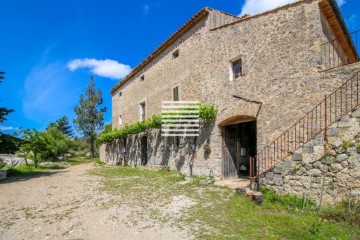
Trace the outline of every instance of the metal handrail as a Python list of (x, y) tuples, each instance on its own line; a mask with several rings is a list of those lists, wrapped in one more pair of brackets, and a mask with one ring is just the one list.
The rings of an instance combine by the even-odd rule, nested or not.
[(339, 120), (347, 114), (355, 109), (359, 106), (359, 101), (360, 85), (359, 87), (360, 72), (357, 72), (356, 74), (345, 82), (338, 88), (329, 95), (304, 116), (283, 133), (276, 139), (268, 145), (254, 157), (250, 158), (250, 177), (253, 179), (257, 179), (264, 174), (274, 168), (274, 167), (307, 143), (323, 132), (325, 139), (328, 127)]
[[(357, 62), (360, 60), (358, 47), (360, 43), (360, 30), (358, 30), (353, 32), (348, 35), (344, 35), (338, 38), (332, 40), (328, 42), (321, 44), (322, 62), (324, 66), (324, 70), (328, 70), (349, 64)], [(344, 39), (350, 46), (352, 51), (350, 56), (343, 48), (343, 43)]]

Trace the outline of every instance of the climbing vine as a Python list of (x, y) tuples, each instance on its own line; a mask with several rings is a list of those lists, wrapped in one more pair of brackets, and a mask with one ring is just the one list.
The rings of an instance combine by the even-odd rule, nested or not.
[[(105, 131), (99, 135), (97, 139), (99, 143), (109, 143), (114, 140), (128, 137), (130, 135), (148, 131), (152, 129), (161, 129), (161, 115), (154, 115), (149, 119), (142, 121), (140, 121), (130, 125), (125, 125), (123, 128), (110, 131)], [(217, 114), (218, 108), (214, 105), (208, 105), (204, 103), (201, 103), (199, 109), (199, 117), (202, 124), (208, 124), (215, 120)]]

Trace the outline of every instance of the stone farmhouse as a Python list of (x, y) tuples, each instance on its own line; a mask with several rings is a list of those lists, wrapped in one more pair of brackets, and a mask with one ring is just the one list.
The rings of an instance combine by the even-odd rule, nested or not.
[(153, 130), (101, 145), (100, 158), (110, 164), (153, 167), (166, 166), (189, 175), (213, 176), (217, 180), (244, 178), (274, 187), (277, 191), (298, 194), (308, 193), (315, 197), (323, 197), (327, 202), (336, 201), (349, 194), (360, 194), (360, 162), (358, 153), (360, 138), (358, 98), (360, 68), (356, 37), (360, 40), (360, 33), (349, 33), (335, 0), (300, 0), (291, 4), (252, 16), (246, 15), (239, 17), (209, 8), (202, 9), (197, 13), (145, 59), (129, 74), (112, 88), (112, 127), (117, 129), (161, 113), (161, 101), (186, 101), (195, 100), (216, 105), (218, 109), (216, 120), (212, 123), (201, 127), (199, 137), (161, 137), (161, 130)]

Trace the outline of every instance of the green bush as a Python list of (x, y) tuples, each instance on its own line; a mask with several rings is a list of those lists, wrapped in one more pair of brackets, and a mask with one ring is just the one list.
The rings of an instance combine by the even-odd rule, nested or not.
[(329, 221), (344, 222), (348, 222), (349, 224), (356, 225), (360, 225), (360, 199), (347, 198), (345, 199), (344, 199), (334, 207), (330, 207), (324, 208), (322, 209), (321, 216), (325, 219)]

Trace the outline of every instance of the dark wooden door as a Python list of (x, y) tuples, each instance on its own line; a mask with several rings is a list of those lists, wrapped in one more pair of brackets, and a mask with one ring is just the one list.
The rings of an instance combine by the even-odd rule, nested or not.
[(148, 158), (147, 147), (147, 137), (143, 137), (141, 140), (141, 164), (142, 166), (147, 165)]
[(238, 172), (236, 166), (236, 160), (237, 162), (236, 155), (236, 135), (237, 131), (236, 126), (227, 126), (223, 128), (223, 161), (222, 168), (223, 174), (222, 174), (225, 179), (236, 178), (238, 177)]

